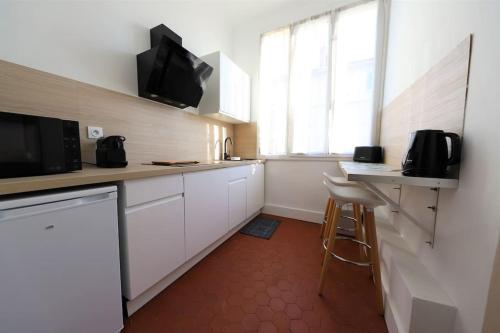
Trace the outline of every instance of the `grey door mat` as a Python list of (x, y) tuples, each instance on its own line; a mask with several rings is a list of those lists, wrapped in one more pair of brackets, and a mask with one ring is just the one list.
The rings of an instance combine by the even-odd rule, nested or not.
[(281, 222), (274, 220), (261, 217), (257, 217), (243, 227), (239, 232), (243, 234), (266, 239), (270, 239), (273, 234)]

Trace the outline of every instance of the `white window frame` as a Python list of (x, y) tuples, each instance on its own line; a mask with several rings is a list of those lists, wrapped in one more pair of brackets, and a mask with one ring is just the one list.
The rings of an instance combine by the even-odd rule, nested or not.
[[(260, 39), (266, 34), (270, 32), (288, 27), (292, 34), (294, 26), (323, 15), (330, 15), (332, 22), (331, 29), (330, 47), (333, 40), (335, 25), (335, 18), (338, 13), (345, 10), (374, 1), (378, 2), (377, 11), (377, 31), (375, 56), (375, 71), (373, 100), (374, 106), (374, 127), (372, 139), (374, 143), (379, 143), (380, 139), (380, 131), (383, 101), (387, 47), (388, 31), (388, 24), (390, 17), (390, 0), (361, 0), (351, 4), (345, 5), (323, 13), (283, 26), (261, 34)], [(328, 160), (336, 161), (343, 160), (348, 160), (352, 158), (353, 154), (341, 154), (335, 153), (317, 154), (289, 153), (282, 155), (266, 155), (260, 153), (260, 140), (257, 140), (258, 144), (258, 157), (270, 160), (312, 160), (310, 161), (319, 160), (323, 161)], [(290, 152), (290, 142), (288, 124), (287, 125), (287, 152)], [(332, 57), (332, 48), (329, 48), (329, 61)], [(327, 85), (331, 86), (331, 78)], [(331, 95), (331, 87), (330, 86), (328, 90)], [(259, 43), (259, 55), (260, 53), (260, 47), (261, 43)], [(332, 72), (330, 68), (329, 76)]]

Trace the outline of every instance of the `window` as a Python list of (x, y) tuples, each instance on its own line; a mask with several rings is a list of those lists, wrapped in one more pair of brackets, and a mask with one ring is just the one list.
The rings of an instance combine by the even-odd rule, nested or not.
[(262, 155), (319, 155), (352, 153), (355, 146), (372, 144), (375, 136), (376, 113), (375, 94), (377, 35), (377, 0), (360, 5), (323, 14), (262, 35), (261, 45), (259, 85), (259, 127), (260, 151)]

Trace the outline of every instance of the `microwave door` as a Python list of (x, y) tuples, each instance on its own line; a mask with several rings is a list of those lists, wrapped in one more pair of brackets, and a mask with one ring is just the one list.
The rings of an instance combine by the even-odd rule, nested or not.
[(40, 136), (39, 128), (36, 117), (26, 116), (14, 114), (0, 113), (0, 178), (40, 174), (42, 168), (41, 163), (41, 155), (39, 138)]
[(65, 171), (65, 157), (64, 144), (63, 125), (62, 120), (53, 118), (44, 118), (40, 117), (38, 120), (40, 137), (39, 138), (41, 150), (41, 166), (44, 174), (56, 173)]

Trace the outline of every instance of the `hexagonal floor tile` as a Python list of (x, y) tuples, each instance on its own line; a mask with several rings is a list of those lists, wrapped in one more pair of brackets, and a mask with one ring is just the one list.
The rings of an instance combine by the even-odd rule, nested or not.
[[(324, 295), (320, 298), (317, 293), (320, 269), (320, 258), (319, 225), (277, 217), (273, 217), (283, 222), (269, 241), (262, 239), (236, 234), (216, 249), (151, 301), (125, 321), (124, 333), (205, 332), (312, 332), (316, 333), (329, 332), (387, 332), (384, 320), (376, 313), (374, 288), (367, 269), (353, 267), (333, 261), (329, 270)], [(341, 254), (356, 256), (359, 252), (357, 247), (338, 243)]]

